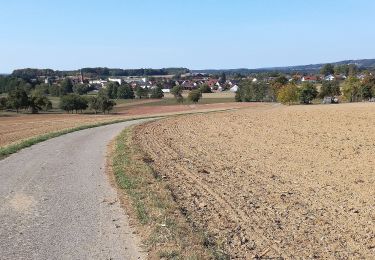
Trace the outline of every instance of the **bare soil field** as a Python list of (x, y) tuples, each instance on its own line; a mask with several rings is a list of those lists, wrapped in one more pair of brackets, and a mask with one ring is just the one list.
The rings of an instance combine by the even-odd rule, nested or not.
[(207, 231), (213, 239), (207, 242), (218, 244), (232, 258), (302, 259), (311, 258), (336, 259), (374, 259), (375, 253), (375, 105), (367, 103), (333, 105), (260, 107), (228, 112), (184, 116), (152, 122), (136, 128), (133, 139), (144, 152), (148, 162), (167, 184), (181, 209), (193, 226)]
[(190, 104), (188, 105), (184, 104), (178, 105), (170, 105), (138, 106), (132, 106), (117, 108), (116, 112), (120, 114), (124, 114), (132, 116), (140, 115), (157, 114), (184, 112), (205, 111), (215, 109), (235, 109), (247, 107), (255, 107), (254, 103), (229, 102), (227, 103), (200, 104)]
[(122, 118), (119, 116), (98, 115), (54, 114), (42, 114), (36, 115), (20, 114), (18, 115), (4, 116), (0, 117), (0, 147), (4, 146), (32, 137), (52, 132), (75, 127), (83, 125), (104, 122)]
[(14, 114), (0, 115), (0, 147), (15, 143), (25, 139), (44, 134), (85, 125), (105, 122), (124, 119), (128, 119), (149, 116), (158, 116), (178, 114), (182, 113), (203, 112), (227, 109), (234, 109), (254, 106), (254, 104), (248, 103), (224, 103), (208, 104), (186, 105), (158, 106), (144, 106), (145, 103), (154, 102), (151, 100), (146, 100), (141, 104), (137, 103), (137, 105), (123, 104), (116, 108), (114, 114), (106, 115), (72, 114)]

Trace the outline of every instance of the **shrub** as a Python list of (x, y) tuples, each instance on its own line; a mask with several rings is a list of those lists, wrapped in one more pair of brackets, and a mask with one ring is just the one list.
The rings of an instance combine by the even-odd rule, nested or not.
[(117, 98), (124, 99), (134, 99), (135, 97), (134, 91), (133, 90), (131, 86), (127, 84), (123, 84), (119, 86), (117, 92)]
[(68, 112), (72, 112), (72, 114), (75, 109), (76, 113), (79, 111), (83, 112), (82, 111), (88, 108), (88, 100), (85, 98), (76, 94), (67, 94), (69, 95), (62, 96), (60, 99), (60, 108)]
[(202, 94), (200, 90), (198, 89), (194, 90), (193, 90), (189, 92), (188, 99), (193, 102), (196, 103), (199, 101), (202, 96)]
[(289, 104), (289, 105), (294, 102), (298, 101), (299, 96), (298, 93), (298, 88), (295, 84), (291, 83), (287, 85), (283, 87), (282, 87), (278, 93), (277, 100), (282, 103), (285, 104)]
[(212, 91), (210, 87), (206, 84), (204, 84), (200, 86), (200, 89), (201, 93), (212, 93)]
[(151, 93), (150, 98), (159, 99), (164, 97), (164, 92), (163, 94), (162, 87), (160, 86), (158, 86), (154, 88), (151, 91)]
[(311, 83), (303, 83), (302, 87), (299, 91), (299, 98), (301, 103), (306, 104), (310, 104), (312, 100), (316, 98), (318, 94), (318, 92), (315, 85)]

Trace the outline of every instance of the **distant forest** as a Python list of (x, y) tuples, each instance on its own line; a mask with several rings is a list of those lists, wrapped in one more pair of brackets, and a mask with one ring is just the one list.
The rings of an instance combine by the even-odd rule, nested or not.
[[(193, 73), (197, 73), (218, 74), (224, 73), (228, 75), (236, 75), (234, 74), (249, 75), (259, 73), (270, 72), (274, 72), (290, 74), (296, 73), (309, 74), (317, 74), (326, 63), (321, 63), (319, 64), (315, 64), (294, 66), (276, 67), (272, 67), (252, 69), (243, 68), (233, 69), (212, 69), (196, 70), (192, 70)], [(346, 65), (353, 64), (357, 66), (359, 70), (366, 70), (364, 69), (375, 70), (375, 59), (362, 59), (360, 60), (347, 60), (336, 62), (329, 63), (335, 66)]]
[(49, 77), (58, 76), (62, 77), (67, 76), (75, 76), (80, 74), (80, 71), (87, 77), (95, 78), (104, 77), (129, 76), (148, 76), (167, 75), (171, 75), (187, 73), (190, 71), (186, 68), (173, 68), (151, 69), (117, 69), (102, 67), (97, 68), (83, 68), (80, 70), (62, 71), (57, 71), (50, 69), (34, 69), (30, 68), (14, 70), (11, 76), (19, 78), (28, 79), (35, 78), (39, 76), (47, 76)]

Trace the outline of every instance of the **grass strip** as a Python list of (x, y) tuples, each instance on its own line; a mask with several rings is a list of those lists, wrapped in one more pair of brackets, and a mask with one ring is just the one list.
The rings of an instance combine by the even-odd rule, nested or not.
[(188, 220), (187, 216), (183, 215), (178, 203), (174, 200), (173, 192), (169, 189), (168, 180), (163, 179), (149, 164), (149, 159), (132, 140), (133, 127), (125, 129), (115, 140), (110, 157), (110, 168), (115, 178), (117, 186), (121, 193), (120, 197), (131, 218), (136, 220), (137, 226), (137, 230), (148, 252), (149, 259), (228, 259), (227, 255), (222, 252), (212, 243), (207, 243), (212, 239), (206, 233), (193, 226)]

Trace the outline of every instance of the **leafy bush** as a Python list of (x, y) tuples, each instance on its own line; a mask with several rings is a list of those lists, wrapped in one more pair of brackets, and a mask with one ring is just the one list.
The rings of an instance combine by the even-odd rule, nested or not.
[(289, 105), (294, 102), (298, 101), (299, 96), (298, 92), (299, 92), (298, 88), (295, 84), (291, 83), (287, 85), (283, 87), (282, 87), (278, 93), (277, 100), (282, 103), (285, 104), (289, 104)]
[(199, 101), (202, 96), (202, 94), (200, 90), (198, 89), (190, 91), (188, 95), (188, 99), (193, 102), (196, 103)]
[(301, 103), (306, 104), (310, 104), (312, 100), (316, 98), (318, 94), (318, 92), (315, 85), (311, 83), (305, 82), (299, 91), (299, 98)]
[(76, 94), (67, 94), (69, 95), (62, 96), (60, 99), (60, 108), (68, 112), (72, 112), (72, 114), (75, 109), (76, 113), (79, 111), (83, 112), (82, 111), (88, 108), (88, 101), (86, 98)]
[(133, 91), (132, 87), (128, 84), (123, 84), (119, 86), (117, 90), (117, 98), (124, 99), (134, 99), (135, 97), (134, 91)]
[(204, 84), (200, 86), (200, 92), (203, 93), (212, 93), (212, 91), (210, 87), (206, 84)]
[(151, 93), (150, 98), (159, 99), (164, 97), (164, 92), (163, 94), (162, 87), (160, 86), (158, 86), (154, 88), (151, 91)]
[(262, 82), (253, 82), (249, 80), (244, 80), (239, 84), (239, 88), (236, 94), (236, 101), (249, 102), (269, 101), (270, 99), (270, 87), (266, 84)]

